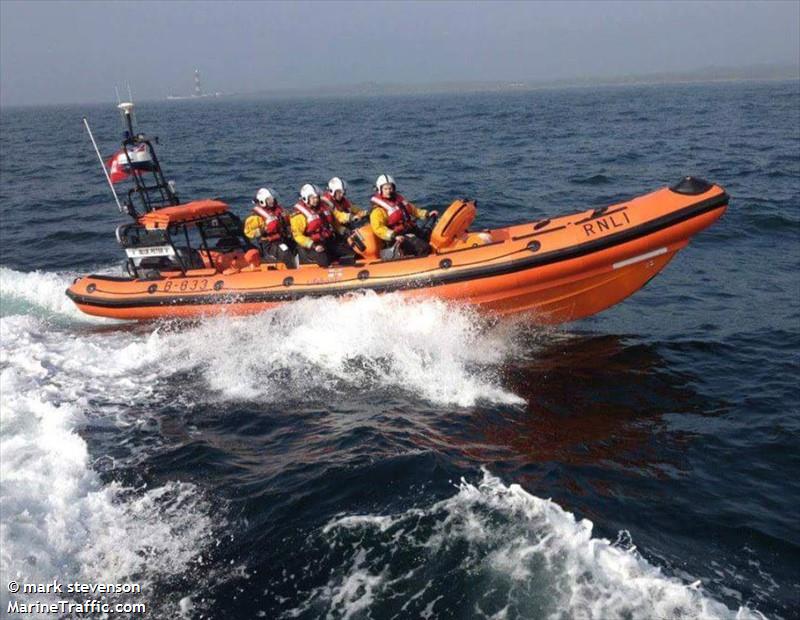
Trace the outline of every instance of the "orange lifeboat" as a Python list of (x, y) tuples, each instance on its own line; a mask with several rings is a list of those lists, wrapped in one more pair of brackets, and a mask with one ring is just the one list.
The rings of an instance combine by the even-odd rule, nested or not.
[[(321, 267), (306, 264), (290, 270), (282, 264), (262, 262), (257, 251), (236, 245), (234, 228), (240, 224), (221, 201), (201, 201), (155, 210), (140, 217), (137, 223), (120, 227), (116, 236), (128, 253), (129, 277), (91, 275), (77, 279), (66, 293), (86, 314), (132, 320), (206, 316), (224, 312), (234, 314), (256, 313), (303, 297), (352, 294), (360, 291), (393, 292), (412, 297), (433, 297), (471, 304), (496, 314), (529, 313), (535, 322), (557, 323), (584, 318), (619, 303), (653, 278), (694, 235), (716, 221), (725, 211), (730, 200), (723, 188), (689, 176), (676, 185), (615, 205), (555, 218), (490, 230), (470, 231), (477, 209), (474, 201), (455, 200), (445, 212), (430, 235), (433, 251), (428, 257), (381, 261), (377, 254), (378, 246), (368, 226), (356, 232), (351, 243), (359, 254), (355, 264)], [(191, 236), (201, 236), (203, 250), (192, 249)]]

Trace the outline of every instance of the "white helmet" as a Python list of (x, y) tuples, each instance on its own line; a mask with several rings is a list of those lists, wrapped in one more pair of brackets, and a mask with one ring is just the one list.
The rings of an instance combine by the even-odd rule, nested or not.
[(394, 187), (396, 187), (393, 177), (387, 174), (382, 174), (376, 179), (375, 186), (378, 191), (380, 191), (383, 185), (390, 184)]
[(329, 180), (328, 185), (328, 190), (333, 193), (339, 190), (345, 195), (347, 191), (347, 185), (346, 181), (338, 177), (334, 177)]
[(270, 188), (263, 188), (263, 187), (259, 189), (253, 202), (263, 207), (267, 207), (267, 200), (272, 199), (276, 203), (279, 201), (277, 193), (274, 189)]
[(321, 193), (320, 189), (316, 186), (312, 184), (306, 184), (301, 187), (300, 192), (300, 196), (303, 201), (307, 203), (311, 196), (315, 195), (319, 197)]

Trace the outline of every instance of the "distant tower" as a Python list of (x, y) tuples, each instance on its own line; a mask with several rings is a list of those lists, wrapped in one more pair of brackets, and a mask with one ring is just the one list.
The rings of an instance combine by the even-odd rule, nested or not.
[(194, 95), (198, 97), (202, 96), (203, 92), (202, 91), (200, 79), (200, 74), (199, 69), (195, 69), (194, 74), (194, 81), (195, 85), (194, 90)]

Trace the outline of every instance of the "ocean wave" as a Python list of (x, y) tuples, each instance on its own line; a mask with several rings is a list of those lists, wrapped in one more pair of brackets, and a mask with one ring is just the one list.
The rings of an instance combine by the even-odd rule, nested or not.
[[(0, 528), (0, 571), (3, 583), (12, 578), (22, 583), (47, 583), (53, 580), (112, 583), (136, 582), (147, 592), (156, 583), (188, 571), (206, 547), (212, 544), (221, 519), (212, 520), (210, 505), (196, 485), (174, 480), (150, 489), (131, 489), (113, 481), (105, 483), (92, 466), (88, 445), (79, 432), (88, 424), (115, 423), (107, 418), (124, 413), (125, 406), (147, 391), (142, 388), (154, 378), (144, 373), (132, 374), (129, 370), (143, 360), (125, 345), (126, 334), (113, 334), (105, 339), (122, 341), (117, 349), (52, 330), (41, 319), (31, 316), (13, 316), (0, 319), (3, 346), (0, 361), (0, 449), (4, 463), (0, 471), (0, 505), (4, 516)], [(18, 602), (55, 602), (65, 595), (13, 595)], [(150, 599), (150, 609), (177, 605), (177, 601)], [(100, 416), (90, 402), (101, 395), (106, 400)], [(0, 606), (7, 610), (9, 593), (3, 588)]]
[(284, 613), (284, 617), (314, 616), (359, 617), (366, 615), (386, 617), (436, 617), (442, 614), (480, 618), (709, 618), (764, 619), (761, 613), (744, 607), (733, 611), (704, 592), (700, 581), (689, 583), (667, 575), (646, 560), (636, 549), (626, 531), (614, 542), (592, 536), (593, 523), (585, 519), (579, 520), (552, 501), (538, 498), (515, 484), (507, 486), (484, 469), (482, 480), (475, 485), (462, 479), (454, 496), (424, 508), (416, 508), (394, 515), (341, 515), (328, 522), (310, 543), (329, 557), (321, 566), (337, 565), (323, 584), (300, 594), (301, 603)]
[(96, 323), (114, 323), (115, 321), (98, 317), (92, 317), (81, 312), (64, 292), (78, 274), (39, 271), (21, 272), (0, 265), (0, 293), (2, 316), (8, 316), (14, 314), (33, 315), (65, 318)]
[(519, 404), (525, 401), (501, 387), (496, 368), (515, 347), (510, 333), (490, 328), (474, 310), (436, 300), (409, 300), (398, 296), (369, 293), (343, 298), (304, 299), (255, 316), (237, 318), (224, 316), (209, 319), (190, 329), (157, 334), (169, 365), (185, 371), (199, 369), (208, 386), (223, 398), (267, 401), (302, 400), (355, 390), (399, 389), (434, 403), (467, 406), (480, 402)]
[(609, 177), (603, 174), (596, 174), (586, 177), (578, 177), (576, 176), (570, 177), (569, 181), (574, 184), (581, 185), (590, 185), (590, 186), (610, 184), (612, 181)]
[[(262, 400), (306, 399), (310, 388), (322, 389), (316, 396), (356, 389), (401, 389), (434, 403), (470, 406), (478, 402), (520, 404), (524, 401), (501, 387), (497, 368), (515, 348), (513, 332), (491, 326), (471, 308), (449, 304), (439, 300), (409, 300), (398, 296), (369, 293), (342, 298), (305, 299), (251, 317), (217, 316), (192, 324), (176, 322), (159, 324), (145, 336), (129, 336), (123, 346), (137, 350), (128, 356), (136, 364), (157, 364), (165, 375), (198, 370), (212, 393), (229, 400)], [(24, 315), (112, 324), (119, 322), (83, 315), (63, 293), (73, 278), (71, 274), (39, 272), (24, 273), (0, 266), (0, 291), (3, 297), (3, 316)]]

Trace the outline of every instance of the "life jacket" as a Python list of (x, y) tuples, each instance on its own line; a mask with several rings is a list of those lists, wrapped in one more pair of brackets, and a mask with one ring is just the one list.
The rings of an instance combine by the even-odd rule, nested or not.
[(258, 206), (254, 207), (253, 211), (263, 219), (265, 223), (263, 227), (262, 238), (270, 242), (277, 241), (286, 236), (287, 230), (285, 216), (281, 207), (277, 205), (271, 210)]
[(333, 215), (321, 202), (319, 208), (316, 212), (310, 208), (300, 199), (294, 206), (295, 210), (303, 215), (306, 220), (306, 226), (304, 234), (316, 242), (324, 241), (333, 236), (334, 232)]
[(352, 206), (349, 200), (346, 196), (343, 196), (341, 200), (337, 202), (333, 195), (330, 191), (326, 191), (321, 195), (321, 200), (329, 209), (334, 209), (348, 213), (352, 213)]
[(385, 199), (378, 192), (371, 197), (371, 203), (384, 210), (387, 216), (387, 226), (397, 234), (402, 234), (413, 226), (414, 219), (411, 210), (410, 204), (401, 194), (395, 193), (394, 199)]

